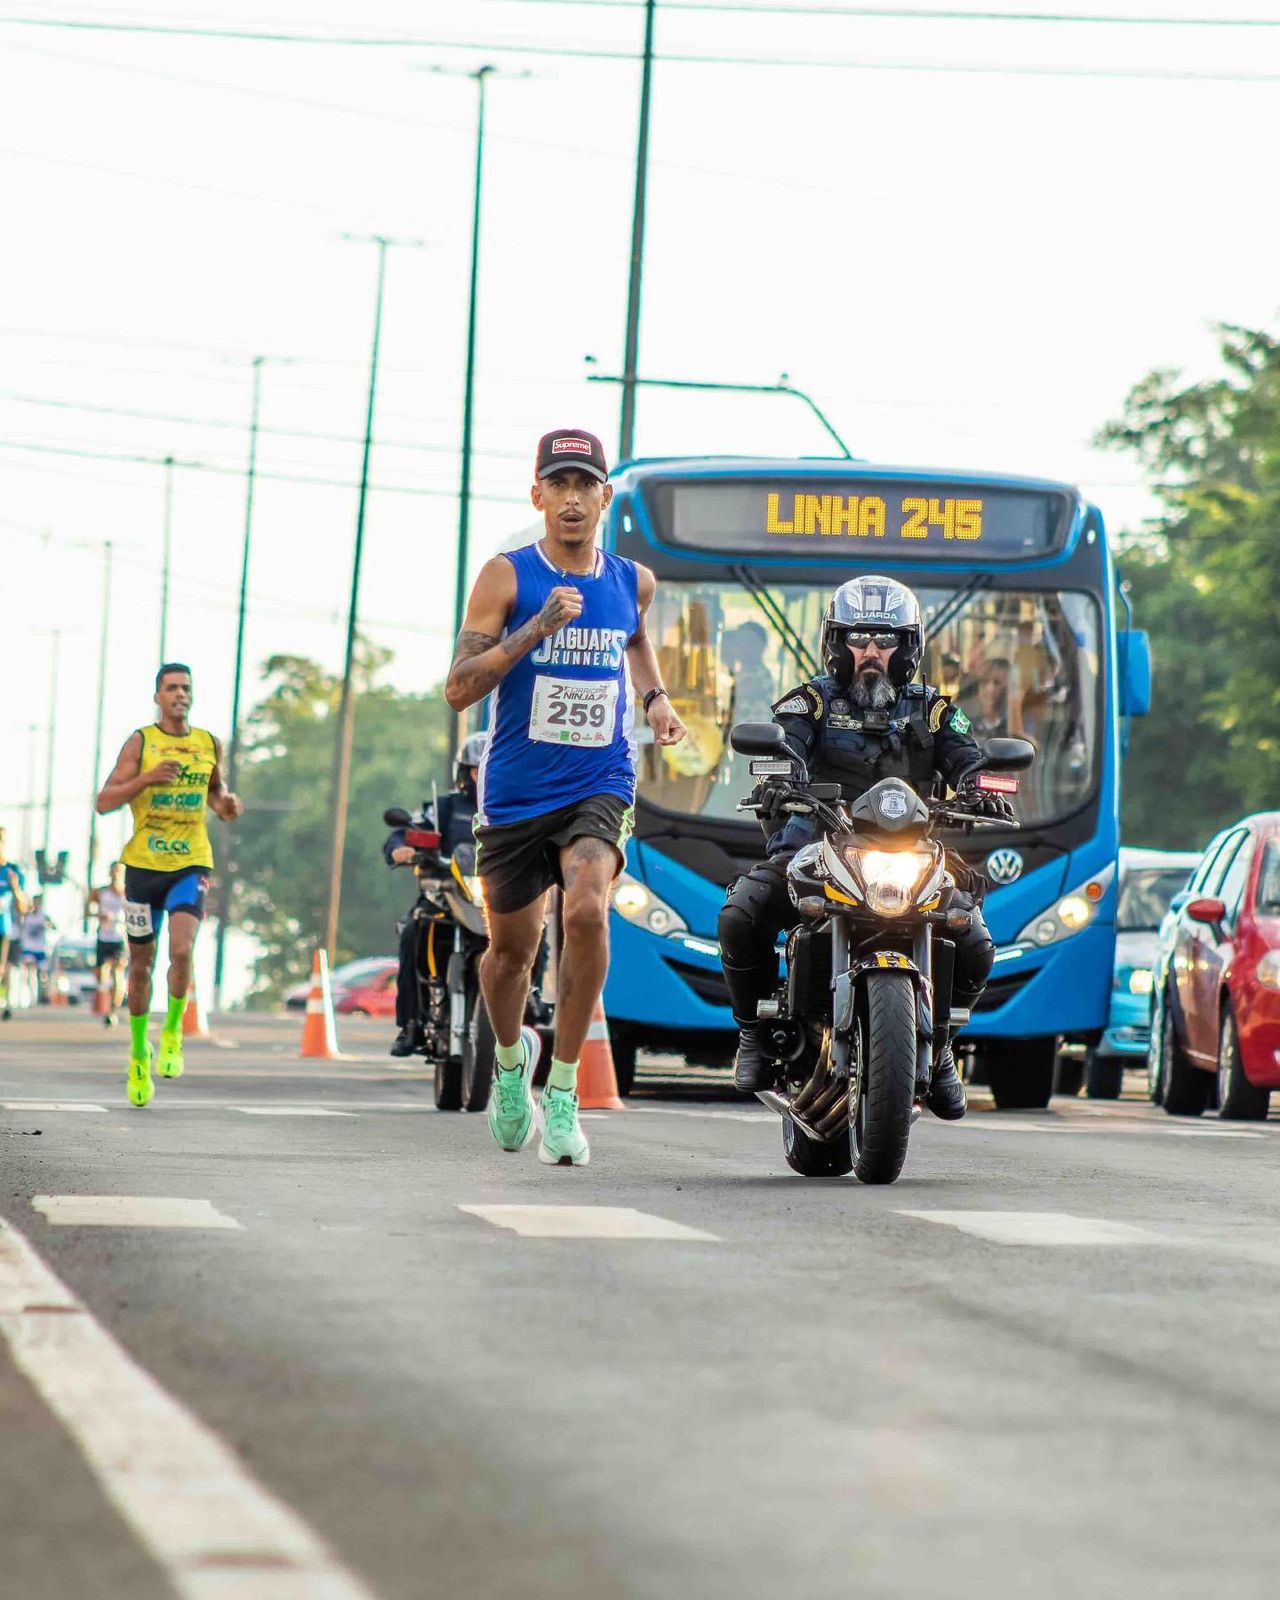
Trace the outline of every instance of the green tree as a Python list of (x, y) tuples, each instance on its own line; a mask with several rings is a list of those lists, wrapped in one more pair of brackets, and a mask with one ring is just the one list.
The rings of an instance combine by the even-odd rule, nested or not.
[[(266, 696), (247, 718), (239, 786), (247, 808), (234, 833), (232, 917), (263, 945), (252, 1003), (268, 1003), (309, 972), (311, 953), (323, 936), (329, 877), (331, 772), (341, 681), (302, 656), (275, 656), (265, 664)], [(380, 850), (387, 833), (381, 814), (389, 804), (413, 809), (430, 792), (432, 779), (444, 790), (448, 711), (441, 694), (407, 695), (373, 681), (390, 654), (364, 647), (357, 663), (355, 721), (337, 960), (396, 951), (395, 923), (413, 899), (409, 875), (387, 869)]]
[(1224, 324), (1218, 327), (1223, 374), (1207, 382), (1187, 385), (1171, 370), (1152, 372), (1130, 391), (1122, 416), (1102, 429), (1098, 442), (1134, 454), (1150, 475), (1163, 511), (1143, 547), (1121, 558), (1121, 569), (1132, 585), (1140, 623), (1152, 631), (1157, 679), (1157, 712), (1135, 728), (1126, 775), (1126, 836), (1131, 842), (1195, 845), (1242, 812), (1280, 805), (1280, 437), (1280, 342), (1266, 332)]

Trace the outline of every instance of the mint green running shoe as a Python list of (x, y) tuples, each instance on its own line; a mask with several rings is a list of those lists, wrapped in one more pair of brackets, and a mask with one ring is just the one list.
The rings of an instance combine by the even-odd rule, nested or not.
[(507, 1071), (495, 1065), (493, 1086), (487, 1110), (488, 1124), (492, 1136), (503, 1150), (513, 1153), (525, 1149), (538, 1127), (538, 1114), (531, 1090), (532, 1079), (541, 1053), (541, 1039), (533, 1028), (526, 1026), (521, 1029), (520, 1041), (524, 1049), (524, 1063)]
[(581, 1129), (578, 1117), (579, 1102), (576, 1092), (547, 1087), (543, 1092), (542, 1109), (545, 1125), (537, 1156), (542, 1163), (564, 1166), (585, 1166), (590, 1160), (589, 1144)]

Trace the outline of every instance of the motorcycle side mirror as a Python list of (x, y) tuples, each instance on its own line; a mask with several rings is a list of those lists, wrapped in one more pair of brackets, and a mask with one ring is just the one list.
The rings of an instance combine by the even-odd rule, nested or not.
[(734, 751), (741, 754), (763, 756), (788, 753), (782, 729), (776, 724), (743, 723), (735, 726), (730, 733), (730, 742)]
[(407, 827), (411, 821), (410, 815), (405, 809), (398, 807), (390, 807), (385, 810), (383, 814), (384, 823), (390, 827)]
[(1015, 737), (995, 737), (985, 741), (986, 769), (993, 772), (1012, 772), (1025, 770), (1033, 764), (1036, 752), (1033, 744), (1026, 739)]

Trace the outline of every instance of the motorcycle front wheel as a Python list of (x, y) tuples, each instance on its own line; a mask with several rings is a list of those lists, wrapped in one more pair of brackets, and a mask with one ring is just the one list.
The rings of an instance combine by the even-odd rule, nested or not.
[(866, 1000), (860, 1092), (852, 1113), (851, 1141), (855, 1176), (866, 1184), (886, 1184), (896, 1181), (905, 1163), (915, 1095), (917, 1051), (916, 994), (911, 978), (897, 971), (869, 971), (864, 982)]
[(496, 1043), (486, 1006), (480, 994), (478, 979), (478, 963), (471, 963), (467, 975), (467, 1024), (461, 1063), (461, 1098), (463, 1107), (469, 1112), (483, 1112), (488, 1106), (495, 1062)]

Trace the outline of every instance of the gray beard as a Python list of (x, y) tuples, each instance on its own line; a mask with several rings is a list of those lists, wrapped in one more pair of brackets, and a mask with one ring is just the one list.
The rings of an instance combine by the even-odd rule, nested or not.
[(855, 706), (861, 709), (886, 709), (896, 702), (897, 695), (887, 676), (880, 672), (871, 673), (863, 672), (858, 675), (851, 686), (850, 697)]

